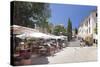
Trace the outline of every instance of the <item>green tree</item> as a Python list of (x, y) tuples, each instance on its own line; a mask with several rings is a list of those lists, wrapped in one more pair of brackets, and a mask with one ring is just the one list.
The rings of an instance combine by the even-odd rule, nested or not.
[(46, 20), (43, 22), (42, 22), (40, 26), (42, 30), (42, 32), (46, 33), (50, 33), (51, 29), (48, 21)]
[(67, 32), (68, 38), (68, 40), (69, 42), (72, 38), (72, 23), (69, 17), (68, 21)]
[(54, 35), (66, 35), (66, 30), (63, 26), (59, 25), (57, 25), (56, 27), (55, 25), (54, 32), (53, 30)]
[(47, 29), (48, 33), (52, 33), (53, 31), (53, 24), (52, 23), (48, 23), (48, 25)]
[(44, 23), (44, 20), (49, 18), (50, 16), (50, 11), (49, 4), (47, 3), (40, 3), (26, 2), (18, 1), (14, 1), (13, 3), (12, 1), (12, 6), (11, 6), (13, 13), (13, 18), (12, 16), (13, 20), (13, 24), (24, 26), (29, 27), (34, 27), (34, 24), (36, 24), (40, 26), (43, 21)]
[(74, 29), (75, 31), (76, 36), (78, 33), (78, 29), (77, 28)]

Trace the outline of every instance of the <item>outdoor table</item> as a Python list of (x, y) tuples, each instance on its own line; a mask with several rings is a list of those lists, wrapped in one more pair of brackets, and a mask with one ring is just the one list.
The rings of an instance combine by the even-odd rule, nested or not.
[(14, 56), (14, 63), (15, 65), (19, 65), (21, 60), (22, 60), (22, 56), (21, 58), (20, 54), (16, 54), (12, 55)]
[(18, 57), (20, 55), (18, 54), (14, 54), (14, 57)]
[(14, 60), (17, 61), (21, 60), (20, 59), (19, 56), (21, 55), (17, 54), (14, 54), (13, 57), (14, 55)]
[(20, 56), (23, 58), (29, 58), (31, 54), (29, 51), (28, 53), (29, 49), (23, 49), (25, 50), (20, 50)]
[(43, 48), (39, 49), (39, 54), (47, 54), (47, 49), (46, 48)]

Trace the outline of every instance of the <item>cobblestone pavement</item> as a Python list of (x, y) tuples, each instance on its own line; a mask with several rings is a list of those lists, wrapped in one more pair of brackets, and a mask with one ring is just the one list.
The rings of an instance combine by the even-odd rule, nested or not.
[(80, 47), (80, 40), (76, 39), (71, 41), (70, 41), (68, 45), (68, 47)]
[(92, 61), (96, 61), (97, 59), (97, 48), (95, 47), (82, 47), (84, 48), (80, 47), (69, 47), (65, 48), (60, 52), (54, 55), (56, 56), (52, 57), (48, 57), (48, 60), (50, 64), (54, 63), (52, 64), (56, 63), (54, 64), (59, 63), (66, 63), (73, 62), (71, 63), (75, 62), (79, 62)]
[(91, 61), (96, 61), (97, 59), (97, 47), (67, 47), (65, 48), (59, 52), (57, 53), (53, 56), (42, 56), (35, 58), (32, 59), (32, 64), (57, 64), (60, 63), (58, 64), (64, 63), (68, 63), (79, 62), (83, 62), (88, 61), (86, 62)]

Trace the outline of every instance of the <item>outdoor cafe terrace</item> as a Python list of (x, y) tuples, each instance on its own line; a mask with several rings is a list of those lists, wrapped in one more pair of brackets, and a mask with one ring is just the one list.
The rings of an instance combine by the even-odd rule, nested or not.
[[(55, 54), (56, 52), (60, 52), (58, 51), (65, 47), (67, 47), (67, 37), (65, 36), (58, 36), (50, 34), (46, 34), (38, 31), (39, 30), (29, 28), (16, 25), (12, 25), (14, 26), (11, 26), (13, 35), (12, 38), (13, 36), (13, 46), (14, 50), (12, 51), (14, 51), (13, 58), (14, 58), (16, 63), (13, 64), (17, 65), (21, 65), (16, 62), (18, 62), (22, 60), (23, 59), (30, 58), (35, 55), (38, 56), (42, 55), (46, 55), (46, 56)], [(21, 40), (18, 40), (19, 39)]]

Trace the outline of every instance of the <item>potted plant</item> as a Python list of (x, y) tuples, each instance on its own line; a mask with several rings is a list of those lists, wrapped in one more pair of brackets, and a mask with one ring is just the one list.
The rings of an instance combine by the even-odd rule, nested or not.
[(85, 37), (85, 44), (89, 46), (92, 46), (93, 44), (93, 37), (92, 36), (89, 36)]

